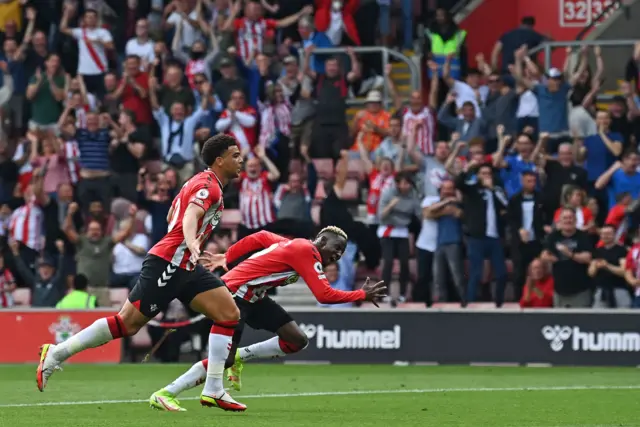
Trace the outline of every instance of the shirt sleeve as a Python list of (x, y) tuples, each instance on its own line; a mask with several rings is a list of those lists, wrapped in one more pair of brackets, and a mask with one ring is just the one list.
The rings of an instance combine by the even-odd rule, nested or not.
[(626, 256), (625, 263), (625, 270), (630, 272), (634, 272), (635, 270), (634, 255), (635, 249), (630, 249), (632, 250), (629, 250)]
[(361, 289), (356, 291), (343, 291), (332, 288), (324, 273), (320, 255), (310, 242), (305, 244), (300, 244), (292, 243), (289, 247), (291, 254), (289, 258), (289, 264), (300, 276), (304, 280), (318, 302), (322, 304), (335, 304), (352, 302), (364, 300), (365, 296), (365, 292)]
[(207, 178), (203, 178), (202, 181), (193, 186), (192, 194), (189, 200), (189, 204), (192, 203), (202, 208), (205, 212), (210, 209), (212, 205), (219, 203), (222, 197), (222, 192), (217, 182), (218, 181), (210, 180)]
[(80, 40), (83, 36), (83, 32), (81, 28), (75, 28), (71, 29), (72, 36), (76, 39)]
[(252, 252), (265, 249), (276, 243), (289, 240), (285, 238), (267, 231), (261, 231), (250, 235), (240, 240), (227, 249), (226, 256), (227, 264), (231, 264), (238, 259)]
[(103, 28), (100, 34), (101, 40), (103, 42), (104, 42), (108, 43), (113, 41), (113, 38), (111, 34), (108, 30), (104, 29)]

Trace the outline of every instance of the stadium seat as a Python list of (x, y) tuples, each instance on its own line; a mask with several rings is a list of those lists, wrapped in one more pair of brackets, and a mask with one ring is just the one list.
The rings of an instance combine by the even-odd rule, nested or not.
[(347, 179), (342, 194), (343, 200), (354, 201), (359, 199), (359, 181), (355, 179)]
[(111, 204), (111, 211), (114, 215), (118, 221), (126, 217), (130, 206), (131, 202), (126, 199), (122, 198), (115, 198)]
[(348, 177), (360, 180), (363, 179), (365, 173), (364, 168), (364, 164), (361, 159), (350, 159), (348, 163)]
[(113, 288), (109, 290), (109, 294), (112, 307), (122, 307), (126, 301), (129, 295), (129, 288)]
[(227, 229), (236, 229), (238, 225), (242, 222), (242, 218), (240, 210), (235, 209), (229, 209), (223, 211), (221, 221), (221, 227)]
[(12, 294), (14, 301), (15, 305), (25, 306), (29, 306), (31, 301), (31, 290), (27, 288), (17, 288)]
[(314, 197), (315, 200), (320, 201), (324, 200), (327, 196), (325, 189), (325, 181), (321, 179), (317, 183), (315, 192)]
[(334, 174), (334, 163), (332, 159), (313, 159), (314, 166), (315, 166), (318, 177), (324, 179), (331, 179)]

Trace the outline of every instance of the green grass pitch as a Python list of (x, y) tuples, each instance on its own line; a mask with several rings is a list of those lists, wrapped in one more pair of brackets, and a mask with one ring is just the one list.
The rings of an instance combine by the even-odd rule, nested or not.
[(339, 427), (512, 426), (516, 427), (535, 426), (640, 426), (640, 370), (633, 368), (508, 368), (504, 367), (412, 366), (404, 367), (359, 365), (271, 365), (247, 364), (243, 373), (243, 390), (232, 395), (249, 407), (245, 413), (226, 413), (218, 409), (202, 408), (197, 400), (200, 388), (185, 393), (181, 400), (188, 412), (170, 413), (151, 410), (146, 402), (151, 393), (167, 384), (186, 369), (187, 365), (69, 365), (52, 377), (44, 394), (36, 390), (34, 365), (0, 365), (0, 427), (63, 427), (98, 427), (222, 426), (241, 427)]

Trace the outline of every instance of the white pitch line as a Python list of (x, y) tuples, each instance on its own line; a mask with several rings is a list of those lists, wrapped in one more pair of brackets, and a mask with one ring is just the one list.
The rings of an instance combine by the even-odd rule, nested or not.
[[(610, 386), (547, 386), (488, 388), (442, 388), (418, 389), (374, 390), (333, 391), (323, 392), (313, 392), (270, 394), (257, 394), (253, 395), (235, 396), (239, 399), (287, 398), (302, 397), (331, 396), (360, 395), (393, 394), (451, 393), (466, 392), (499, 392), (522, 391), (569, 391), (592, 390), (640, 390), (640, 385), (633, 385), (623, 386), (612, 385)], [(148, 399), (130, 399), (128, 400), (106, 400), (84, 401), (42, 402), (30, 403), (0, 404), (0, 408), (40, 407), (53, 406), (61, 406), (84, 405), (107, 404), (142, 403), (148, 402)], [(199, 400), (199, 397), (186, 397), (179, 400)]]

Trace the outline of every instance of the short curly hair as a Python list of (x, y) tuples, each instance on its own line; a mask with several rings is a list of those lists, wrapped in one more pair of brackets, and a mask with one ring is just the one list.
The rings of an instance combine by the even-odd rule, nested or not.
[(318, 237), (319, 236), (325, 233), (332, 233), (338, 236), (342, 237), (346, 240), (348, 240), (348, 237), (346, 233), (340, 228), (335, 226), (328, 226), (324, 228), (318, 233)]
[(207, 139), (203, 145), (201, 152), (201, 156), (203, 161), (207, 166), (211, 166), (215, 162), (216, 158), (221, 157), (231, 146), (237, 146), (237, 140), (232, 136), (225, 134), (218, 134), (208, 139)]

